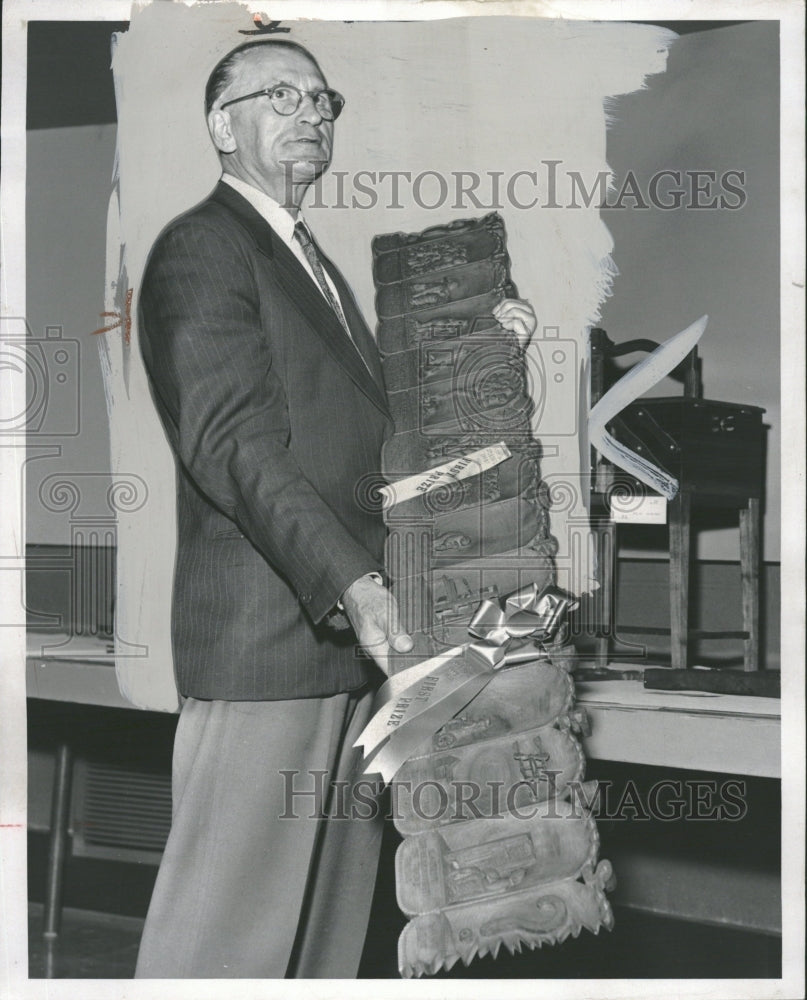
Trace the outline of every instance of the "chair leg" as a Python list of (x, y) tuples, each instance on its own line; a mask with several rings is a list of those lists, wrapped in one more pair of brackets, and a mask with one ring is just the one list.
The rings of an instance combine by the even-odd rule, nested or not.
[(600, 580), (600, 586), (597, 604), (597, 633), (595, 653), (599, 666), (606, 666), (610, 658), (611, 640), (614, 630), (615, 619), (614, 606), (616, 551), (616, 525), (609, 520), (604, 522), (597, 528), (598, 552), (598, 573)]
[(749, 498), (747, 507), (740, 510), (740, 547), (742, 590), (743, 628), (749, 634), (744, 644), (744, 671), (757, 671), (760, 667), (759, 631), (760, 619), (760, 551), (761, 545), (760, 500), (756, 498)]
[(676, 669), (686, 669), (688, 660), (688, 619), (690, 564), (690, 529), (691, 499), (689, 494), (680, 493), (670, 502), (669, 509), (671, 650), (672, 667)]
[(62, 896), (65, 858), (67, 847), (67, 840), (72, 772), (72, 753), (68, 743), (61, 743), (57, 751), (50, 821), (51, 822), (49, 852), (47, 867), (43, 937), (48, 938), (55, 938), (59, 932), (61, 920)]

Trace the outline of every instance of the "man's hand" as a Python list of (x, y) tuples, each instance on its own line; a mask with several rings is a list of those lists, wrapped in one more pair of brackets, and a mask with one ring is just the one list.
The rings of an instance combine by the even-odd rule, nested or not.
[(519, 347), (522, 351), (527, 347), (537, 327), (537, 318), (531, 304), (527, 300), (513, 299), (505, 299), (492, 310), (494, 317), (501, 326), (515, 334), (518, 340)]
[(369, 576), (363, 576), (349, 586), (341, 598), (341, 602), (362, 647), (370, 653), (384, 673), (389, 676), (390, 671), (389, 654), (391, 649), (400, 652), (409, 652), (413, 647), (413, 639), (401, 629), (397, 602), (389, 590)]

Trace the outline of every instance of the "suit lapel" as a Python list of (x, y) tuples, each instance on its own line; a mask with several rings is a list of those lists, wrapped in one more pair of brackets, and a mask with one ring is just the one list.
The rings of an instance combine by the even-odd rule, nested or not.
[(339, 295), (340, 302), (356, 346), (360, 352), (378, 387), (385, 393), (384, 379), (378, 350), (374, 339), (363, 318), (350, 289), (338, 269), (317, 244), (317, 249), (324, 267), (335, 286)]
[(356, 345), (351, 344), (347, 334), (315, 283), (291, 251), (247, 200), (226, 183), (220, 181), (211, 198), (228, 208), (251, 234), (259, 250), (274, 263), (277, 280), (292, 302), (319, 336), (334, 359), (377, 407), (389, 416), (381, 369), (376, 348), (346, 284), (333, 264), (322, 255), (328, 272), (337, 288), (351, 331), (358, 333)]

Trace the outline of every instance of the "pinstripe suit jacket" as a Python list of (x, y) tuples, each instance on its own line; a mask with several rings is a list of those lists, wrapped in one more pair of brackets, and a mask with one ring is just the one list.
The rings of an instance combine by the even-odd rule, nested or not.
[(385, 530), (380, 515), (358, 502), (365, 477), (379, 471), (381, 445), (392, 429), (376, 347), (346, 284), (329, 260), (323, 260), (338, 290), (356, 345), (352, 344), (307, 272), (254, 208), (230, 186), (220, 183), (209, 199), (170, 224), (156, 242), (145, 270), (141, 294), (140, 342), (155, 401), (176, 458), (178, 489), (178, 538), (172, 628), (177, 683), (182, 695), (205, 699), (268, 700), (327, 695), (360, 687), (374, 668), (355, 655), (353, 631), (335, 631), (324, 621), (347, 586), (364, 573), (381, 570)]

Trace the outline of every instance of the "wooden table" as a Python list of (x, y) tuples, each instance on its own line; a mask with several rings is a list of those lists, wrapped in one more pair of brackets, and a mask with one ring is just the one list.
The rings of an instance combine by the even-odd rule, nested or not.
[[(781, 776), (780, 700), (696, 693), (648, 691), (637, 681), (598, 681), (577, 683), (577, 703), (587, 711), (592, 731), (584, 740), (585, 754), (591, 759), (775, 779)], [(42, 635), (29, 637), (27, 664), (27, 689), (28, 697), (138, 711), (119, 694), (112, 659), (101, 640), (85, 649), (64, 647), (44, 649)], [(626, 904), (670, 913), (686, 919), (715, 920), (714, 913), (695, 911), (706, 895), (724, 912), (728, 907), (718, 894), (731, 881), (721, 872), (694, 873), (676, 869), (659, 875), (658, 859), (619, 859), (623, 885), (634, 899)], [(50, 846), (44, 930), (51, 937), (58, 935), (61, 901), (63, 862), (66, 854), (72, 766), (72, 750), (67, 742), (58, 749), (51, 812)], [(778, 886), (769, 879), (757, 886), (752, 873), (740, 904), (734, 899), (728, 901), (741, 916), (741, 922), (768, 932), (776, 932), (779, 912)], [(687, 886), (683, 901), (658, 900), (659, 885)], [(714, 875), (715, 885), (704, 894), (701, 880)], [(44, 641), (51, 644), (59, 640), (52, 637)]]
[(612, 760), (659, 766), (772, 778), (781, 777), (781, 703), (779, 699), (713, 694), (645, 690), (640, 682), (627, 680), (577, 683), (577, 703), (587, 711), (591, 724), (591, 734), (584, 742), (587, 756), (594, 759)]

